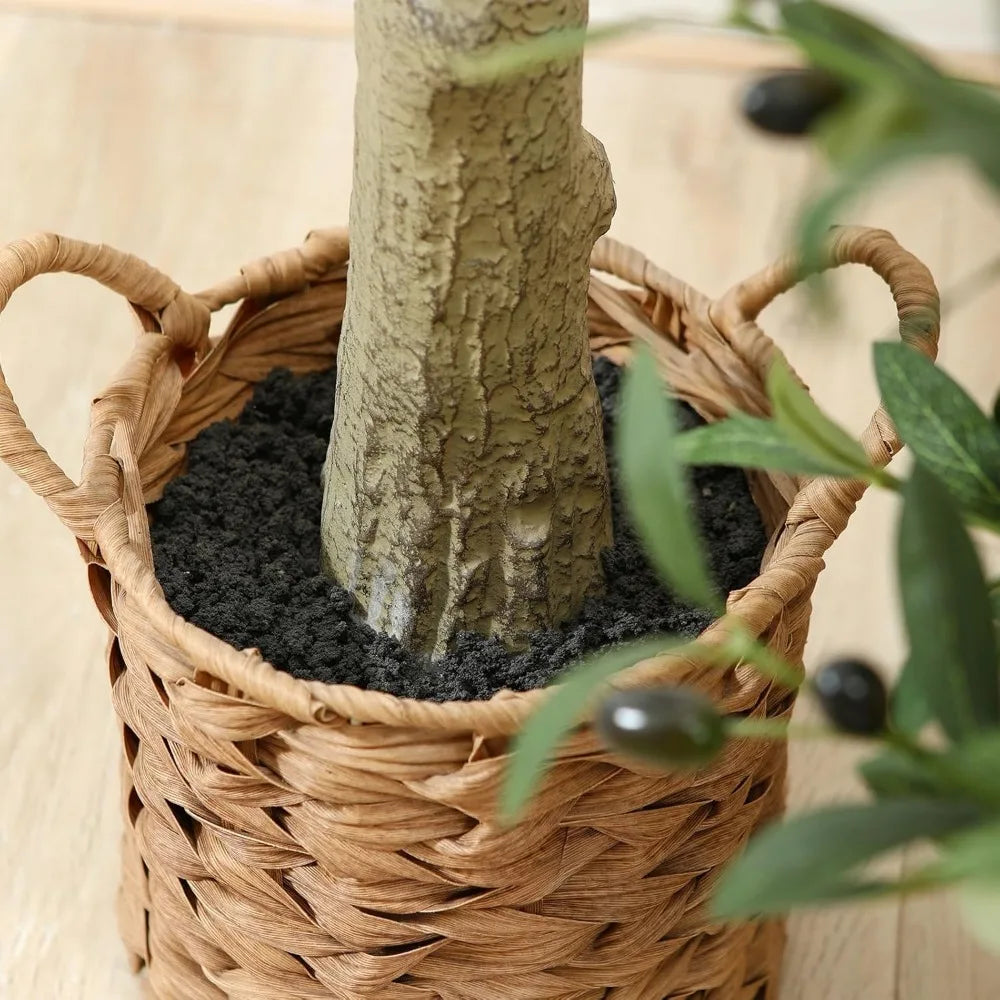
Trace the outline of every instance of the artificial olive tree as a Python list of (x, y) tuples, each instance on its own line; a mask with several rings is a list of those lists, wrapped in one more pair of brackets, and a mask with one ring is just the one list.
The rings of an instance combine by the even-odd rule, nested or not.
[(612, 538), (600, 405), (593, 380), (586, 328), (588, 261), (594, 242), (609, 226), (616, 202), (604, 148), (582, 128), (582, 59), (568, 59), (539, 70), (479, 85), (463, 83), (455, 71), (456, 59), (587, 22), (587, 0), (356, 0), (357, 83), (349, 288), (339, 355), (335, 421), (326, 465), (322, 544), (326, 569), (356, 596), (371, 625), (415, 649), (439, 655), (460, 630), (494, 635), (516, 648), (528, 633), (564, 620), (602, 583), (600, 554)]

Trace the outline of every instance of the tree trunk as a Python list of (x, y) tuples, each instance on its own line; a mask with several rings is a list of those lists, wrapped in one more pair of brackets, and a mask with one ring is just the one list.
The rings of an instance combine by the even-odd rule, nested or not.
[(325, 473), (323, 548), (326, 569), (358, 597), (371, 625), (417, 650), (440, 654), (461, 630), (494, 635), (516, 648), (529, 632), (561, 622), (602, 584), (600, 554), (612, 539), (600, 410), (585, 332), (589, 251), (610, 223), (615, 201), (604, 148), (581, 127), (581, 59), (481, 87), (457, 84), (449, 56), (529, 38), (547, 30), (585, 25), (588, 0), (356, 0), (356, 39), (358, 66), (348, 299), (340, 348), (335, 420)]

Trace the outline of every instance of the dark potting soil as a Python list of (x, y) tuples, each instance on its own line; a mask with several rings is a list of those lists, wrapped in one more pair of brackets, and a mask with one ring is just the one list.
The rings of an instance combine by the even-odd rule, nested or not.
[[(170, 604), (179, 614), (238, 648), (257, 647), (270, 662), (296, 676), (433, 700), (487, 698), (503, 689), (526, 690), (546, 685), (560, 669), (589, 651), (658, 631), (694, 637), (710, 624), (711, 616), (680, 602), (659, 584), (627, 522), (611, 452), (620, 369), (603, 358), (593, 366), (604, 411), (612, 484), (614, 544), (604, 555), (606, 593), (588, 600), (577, 617), (559, 628), (536, 633), (528, 649), (512, 654), (498, 641), (470, 633), (457, 636), (453, 649), (430, 670), (392, 639), (371, 630), (360, 618), (349, 594), (321, 573), (319, 536), (322, 495), (320, 476), (331, 426), (335, 371), (299, 377), (279, 369), (260, 384), (239, 419), (210, 425), (190, 446), (188, 472), (169, 484), (162, 499), (151, 507), (155, 567)], [(767, 539), (742, 471), (709, 467), (693, 472), (694, 497), (714, 576), (723, 593), (742, 586), (756, 577)], [(703, 423), (690, 406), (679, 406), (681, 424), (687, 429)]]

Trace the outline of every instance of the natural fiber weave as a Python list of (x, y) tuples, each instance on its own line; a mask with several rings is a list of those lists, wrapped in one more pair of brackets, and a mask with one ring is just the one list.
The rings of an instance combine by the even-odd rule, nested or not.
[[(256, 383), (277, 365), (308, 372), (331, 364), (345, 301), (348, 237), (340, 230), (312, 233), (303, 247), (254, 263), (234, 279), (194, 297), (136, 258), (48, 234), (0, 251), (0, 309), (19, 285), (43, 272), (73, 271), (99, 280), (132, 302), (142, 332), (122, 374), (95, 402), (79, 486), (58, 468), (26, 429), (0, 372), (0, 454), (79, 539), (96, 604), (113, 632), (109, 655), (114, 706), (122, 722), (125, 828), (120, 924), (136, 966), (148, 964), (150, 992), (161, 1000), (359, 1000), (775, 1000), (782, 935), (781, 925), (718, 927), (707, 923), (702, 909), (720, 867), (737, 852), (755, 828), (782, 809), (786, 751), (780, 743), (740, 742), (697, 775), (650, 772), (609, 756), (586, 727), (565, 743), (526, 821), (508, 831), (492, 820), (508, 737), (546, 694), (506, 692), (482, 703), (429, 703), (295, 679), (265, 663), (256, 651), (237, 651), (173, 614), (153, 574), (146, 506), (182, 468), (187, 444), (206, 424), (238, 413)], [(796, 262), (786, 259), (711, 302), (626, 247), (603, 239), (593, 265), (631, 283), (625, 291), (593, 278), (591, 316), (593, 349), (623, 361), (634, 337), (652, 345), (677, 393), (710, 420), (735, 406), (755, 415), (768, 412), (763, 378), (776, 350), (753, 322), (764, 305), (796, 280)], [(864, 485), (757, 473), (751, 483), (773, 538), (759, 579), (729, 597), (728, 608), (793, 663), (801, 663), (813, 589), (826, 550), (845, 526)], [(884, 277), (896, 298), (904, 340), (934, 358), (939, 304), (930, 273), (882, 231), (843, 229), (830, 242), (830, 264), (865, 263)], [(787, 717), (794, 697), (743, 664), (707, 669), (673, 655), (646, 662), (618, 679), (623, 686), (683, 680), (705, 689), (726, 712)], [(900, 444), (881, 408), (862, 438), (871, 460), (884, 465)], [(222, 338), (208, 339), (210, 313), (240, 299), (243, 303)], [(717, 624), (704, 639), (722, 638)]]

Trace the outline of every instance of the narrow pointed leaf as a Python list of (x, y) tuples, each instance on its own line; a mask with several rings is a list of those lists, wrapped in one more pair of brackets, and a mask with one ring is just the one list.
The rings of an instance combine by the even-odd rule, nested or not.
[(940, 756), (936, 766), (951, 788), (960, 790), (967, 796), (995, 808), (1000, 806), (1000, 729), (993, 729), (965, 740)]
[(926, 357), (901, 343), (880, 343), (875, 346), (875, 368), (884, 403), (902, 438), (924, 467), (937, 476), (964, 509), (1000, 524), (1000, 427), (985, 414), (962, 387)]
[(898, 575), (910, 646), (909, 666), (935, 715), (951, 738), (957, 741), (974, 732), (997, 724), (1000, 719), (1000, 686), (996, 635), (989, 596), (976, 550), (956, 508), (944, 486), (918, 463), (904, 489), (898, 541)]
[(934, 866), (942, 876), (954, 879), (980, 879), (1000, 882), (1000, 821), (993, 819), (947, 838), (942, 848), (941, 856)]
[(983, 947), (1000, 955), (1000, 822), (994, 820), (948, 839), (936, 868), (942, 877), (962, 880), (956, 893), (963, 921), (970, 932)]
[(787, 32), (820, 64), (852, 76), (862, 82), (874, 83), (892, 81), (927, 83), (941, 78), (941, 73), (935, 66), (912, 48), (871, 21), (836, 6), (811, 0), (800, 0), (780, 4), (782, 22)]
[(797, 381), (786, 363), (779, 358), (771, 367), (768, 377), (768, 392), (774, 408), (774, 420), (799, 447), (819, 460), (835, 463), (841, 468), (853, 470), (855, 475), (868, 476), (872, 468), (861, 444), (823, 413), (808, 393)]
[(858, 770), (865, 783), (874, 796), (880, 799), (922, 797), (935, 797), (941, 794), (941, 779), (925, 761), (898, 749), (890, 747), (876, 756), (861, 763)]
[(838, 223), (838, 217), (847, 204), (878, 181), (907, 164), (931, 157), (955, 153), (951, 137), (934, 133), (919, 133), (915, 135), (903, 135), (883, 140), (843, 164), (835, 176), (820, 193), (809, 199), (797, 223), (797, 243), (804, 275), (820, 268), (824, 262), (827, 243), (831, 227)]
[(630, 516), (654, 567), (680, 597), (698, 606), (720, 611), (721, 603), (711, 578), (693, 512), (685, 469), (677, 453), (677, 431), (673, 404), (659, 375), (652, 354), (645, 350), (639, 352), (625, 374), (616, 438), (623, 485)]
[(589, 28), (585, 26), (550, 31), (526, 41), (501, 45), (491, 49), (468, 54), (463, 53), (453, 56), (453, 66), (460, 81), (466, 85), (478, 85), (494, 83), (525, 73), (536, 72), (547, 64), (579, 57), (588, 45), (621, 37), (650, 26), (652, 22), (649, 17), (632, 17)]
[(558, 745), (578, 723), (593, 698), (614, 675), (645, 659), (693, 645), (691, 641), (668, 636), (660, 636), (625, 644), (594, 654), (566, 672), (553, 686), (542, 706), (530, 717), (513, 742), (512, 756), (501, 793), (500, 813), (503, 820), (510, 822), (515, 819), (541, 782), (545, 768)]
[(942, 752), (891, 747), (860, 765), (859, 771), (871, 791), (879, 798), (925, 796), (931, 796), (977, 802), (993, 811), (1000, 803), (1000, 732), (992, 731), (981, 736), (975, 736)]
[(813, 134), (828, 160), (835, 165), (852, 163), (889, 140), (921, 134), (925, 124), (925, 112), (911, 100), (907, 92), (896, 87), (880, 86), (868, 89), (836, 109), (835, 113), (818, 122)]
[(767, 828), (751, 842), (744, 854), (724, 873), (713, 903), (715, 915), (727, 919), (782, 913), (798, 906), (845, 898), (871, 891), (870, 887), (856, 880), (858, 867), (888, 851), (914, 841), (939, 837), (970, 826), (980, 820), (981, 808), (965, 802), (918, 798), (898, 798), (862, 805), (829, 807)]
[(817, 141), (840, 170), (839, 176), (809, 205), (801, 224), (801, 250), (807, 269), (819, 265), (826, 234), (842, 204), (870, 185), (875, 179), (906, 164), (931, 156), (965, 157), (993, 187), (1000, 187), (1000, 157), (994, 137), (1000, 127), (1000, 102), (991, 88), (946, 75), (915, 49), (869, 21), (834, 6), (803, 0), (781, 4), (782, 33), (798, 46), (812, 64), (842, 79), (849, 88), (849, 99), (818, 123), (814, 133)]
[(892, 693), (890, 711), (892, 727), (899, 732), (915, 737), (934, 717), (930, 709), (928, 695), (921, 685), (921, 678), (918, 670), (908, 662), (903, 667)]
[(853, 478), (857, 475), (857, 469), (827, 456), (819, 456), (803, 449), (776, 421), (752, 417), (743, 413), (735, 412), (724, 420), (684, 432), (677, 438), (677, 453), (680, 460), (687, 465), (720, 465), (791, 472), (806, 475), (823, 475)]
[(970, 882), (958, 889), (958, 903), (963, 922), (971, 934), (983, 948), (1000, 957), (1000, 880)]

